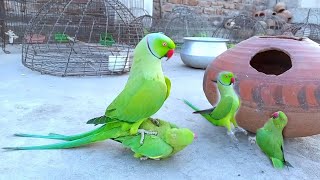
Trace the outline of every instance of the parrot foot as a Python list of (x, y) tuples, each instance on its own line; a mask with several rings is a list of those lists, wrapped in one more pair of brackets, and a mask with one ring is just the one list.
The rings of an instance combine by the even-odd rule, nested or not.
[(145, 156), (139, 158), (141, 159), (139, 160), (144, 161), (149, 159), (149, 158)]
[(236, 137), (233, 131), (229, 131), (228, 130), (227, 135), (229, 135), (232, 141), (238, 145), (239, 141)]
[(160, 122), (158, 118), (149, 118), (151, 122), (155, 125), (159, 127), (160, 126)]
[(256, 136), (252, 137), (250, 136), (249, 135), (248, 140), (250, 143), (251, 144), (255, 144), (256, 142)]
[(238, 126), (236, 128), (235, 126), (235, 130), (234, 128), (235, 132), (241, 132), (245, 134), (246, 135), (248, 135), (248, 132), (244, 129)]
[(138, 129), (138, 134), (141, 134), (141, 138), (140, 142), (141, 146), (143, 143), (145, 134), (152, 135), (157, 135), (157, 132), (149, 131), (142, 129)]

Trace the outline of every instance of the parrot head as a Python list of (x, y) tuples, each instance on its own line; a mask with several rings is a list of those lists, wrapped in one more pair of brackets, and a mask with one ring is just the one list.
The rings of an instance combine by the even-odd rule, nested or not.
[(162, 33), (151, 33), (146, 36), (147, 45), (149, 50), (153, 56), (154, 56), (160, 60), (164, 57), (168, 58), (167, 59), (167, 60), (171, 58), (173, 56), (174, 52), (174, 50), (176, 46), (172, 39)]
[(170, 145), (177, 151), (181, 150), (192, 143), (195, 137), (195, 134), (190, 130), (186, 128), (172, 128), (167, 131), (165, 137), (165, 141)]
[(218, 78), (217, 80), (213, 80), (213, 82), (220, 84), (218, 85), (229, 86), (235, 83), (235, 75), (231, 72), (227, 71), (223, 71), (218, 74)]
[(283, 129), (286, 125), (288, 121), (288, 119), (284, 112), (280, 111), (276, 111), (278, 112), (274, 112), (271, 117), (272, 121), (276, 127)]

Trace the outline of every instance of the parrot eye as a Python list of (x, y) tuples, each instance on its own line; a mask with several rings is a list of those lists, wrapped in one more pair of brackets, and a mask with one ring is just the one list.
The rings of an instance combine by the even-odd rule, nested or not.
[(166, 44), (168, 43), (164, 42), (163, 41), (162, 46), (166, 47), (168, 45)]

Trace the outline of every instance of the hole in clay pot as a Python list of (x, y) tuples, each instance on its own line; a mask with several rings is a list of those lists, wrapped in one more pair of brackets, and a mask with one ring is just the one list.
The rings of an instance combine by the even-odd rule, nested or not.
[(255, 55), (250, 61), (250, 65), (258, 71), (268, 75), (278, 75), (282, 74), (291, 68), (292, 66), (291, 58), (285, 53), (281, 51), (277, 50), (268, 50), (266, 51), (260, 52)]

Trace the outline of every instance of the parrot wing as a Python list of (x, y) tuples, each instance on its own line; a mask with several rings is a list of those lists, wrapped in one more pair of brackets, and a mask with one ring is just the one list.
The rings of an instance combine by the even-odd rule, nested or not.
[(160, 137), (152, 135), (145, 135), (144, 142), (142, 145), (140, 143), (141, 135), (136, 135), (138, 136), (129, 136), (121, 137), (114, 140), (119, 141), (125, 146), (131, 148), (131, 150), (137, 153), (150, 158), (159, 158), (170, 155), (172, 153), (173, 149), (173, 148), (161, 139)]
[(283, 146), (284, 146), (282, 143), (281, 148), (281, 149), (283, 156), (284, 162), (286, 166), (294, 168), (293, 167), (288, 161), (287, 162), (284, 156), (284, 150)]
[(232, 97), (230, 96), (225, 97), (221, 98), (219, 102), (210, 115), (213, 119), (218, 120), (222, 119), (223, 118), (229, 114), (232, 108), (233, 102), (234, 102)]
[(93, 119), (88, 121), (87, 124), (103, 124), (115, 120), (129, 122), (136, 122), (144, 118), (149, 117), (159, 110), (166, 98), (167, 90), (166, 84), (162, 81), (154, 80), (149, 80), (137, 80), (127, 84), (123, 90), (113, 101), (108, 107), (105, 114), (106, 116), (105, 118)]
[(169, 96), (171, 91), (171, 83), (170, 79), (166, 76), (165, 77), (165, 82), (167, 87), (166, 100)]

